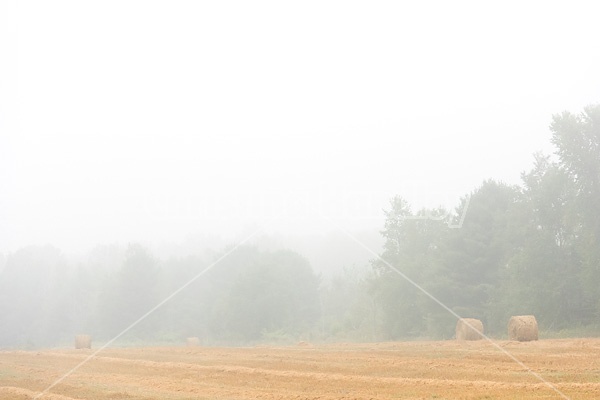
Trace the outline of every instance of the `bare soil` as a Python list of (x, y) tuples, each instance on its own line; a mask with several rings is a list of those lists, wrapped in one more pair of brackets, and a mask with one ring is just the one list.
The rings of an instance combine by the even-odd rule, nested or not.
[[(403, 342), (362, 344), (308, 345), (284, 347), (224, 348), (190, 347), (132, 348), (111, 348), (99, 353), (41, 397), (45, 400), (100, 399), (176, 399), (433, 399), (600, 399), (600, 339), (564, 339), (523, 343), (502, 341), (496, 343), (522, 362), (524, 367), (486, 341)], [(92, 354), (94, 350), (54, 350), (40, 351), (0, 351), (0, 400), (23, 400), (32, 399)]]

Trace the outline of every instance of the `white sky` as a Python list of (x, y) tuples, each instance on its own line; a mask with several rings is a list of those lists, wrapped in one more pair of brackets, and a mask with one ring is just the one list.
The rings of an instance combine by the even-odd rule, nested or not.
[(343, 226), (353, 229), (382, 226), (382, 211), (393, 194), (403, 195), (416, 206), (451, 206), (488, 177), (519, 184), (519, 173), (532, 167), (532, 152), (550, 149), (548, 127), (552, 114), (566, 110), (578, 112), (587, 104), (600, 102), (599, 6), (594, 2), (311, 2), (55, 1), (24, 2), (0, 1), (0, 252), (10, 252), (28, 244), (54, 244), (68, 251), (114, 241), (175, 241), (196, 233), (236, 234), (250, 226), (264, 226), (267, 230), (290, 233), (336, 229), (318, 215), (333, 215)]

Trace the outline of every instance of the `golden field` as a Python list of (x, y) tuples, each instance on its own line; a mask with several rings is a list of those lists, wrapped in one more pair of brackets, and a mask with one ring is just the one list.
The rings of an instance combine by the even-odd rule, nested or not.
[[(496, 342), (567, 397), (562, 396), (523, 367), (486, 341), (468, 342), (455, 341), (312, 345), (280, 347), (263, 346), (248, 348), (199, 347), (113, 348), (103, 350), (40, 398), (50, 400), (95, 399), (173, 399), (410, 399), (600, 399), (600, 339), (559, 339), (524, 343), (504, 341)], [(31, 399), (92, 354), (94, 350), (55, 350), (37, 351), (0, 351), (0, 399), (13, 400)]]

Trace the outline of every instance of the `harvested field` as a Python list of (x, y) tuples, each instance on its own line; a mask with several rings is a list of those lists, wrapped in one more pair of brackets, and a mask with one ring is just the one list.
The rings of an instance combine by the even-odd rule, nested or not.
[[(146, 400), (161, 399), (404, 399), (559, 399), (563, 398), (486, 341), (461, 341), (348, 344), (277, 347), (230, 348), (185, 347), (106, 349), (50, 391), (43, 399), (142, 399)], [(600, 339), (571, 339), (567, 340), (545, 340), (524, 343), (503, 341), (498, 343), (571, 399), (600, 399)], [(39, 351), (0, 351), (0, 399), (30, 399), (91, 354), (92, 350), (61, 350)]]

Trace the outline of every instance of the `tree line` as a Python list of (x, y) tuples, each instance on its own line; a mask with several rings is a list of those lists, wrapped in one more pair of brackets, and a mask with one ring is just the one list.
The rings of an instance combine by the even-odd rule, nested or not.
[[(159, 260), (140, 244), (131, 244), (125, 248), (109, 246), (97, 248), (85, 265), (69, 266), (59, 249), (49, 246), (30, 246), (9, 255), (0, 282), (0, 346), (30, 348), (70, 343), (77, 332), (89, 333), (97, 340), (105, 342), (125, 332), (116, 344), (180, 343), (187, 337), (200, 337), (205, 344), (242, 344), (280, 336), (297, 337), (310, 330), (319, 314), (318, 293), (319, 281), (306, 259), (294, 252), (285, 250), (269, 252), (261, 251), (254, 247), (243, 247), (204, 257), (196, 256)], [(136, 324), (133, 324), (158, 305), (162, 305)], [(216, 268), (210, 265), (227, 253)]]
[[(490, 335), (502, 335), (510, 315), (535, 314), (542, 330), (555, 331), (575, 327), (600, 328), (600, 109), (597, 104), (576, 115), (567, 111), (554, 116), (550, 127), (555, 155), (536, 154), (533, 169), (522, 174), (521, 185), (510, 185), (490, 179), (462, 198), (453, 211), (442, 208), (414, 210), (401, 196), (392, 198), (381, 233), (386, 241), (382, 252), (365, 271), (348, 270), (329, 281), (321, 279), (302, 255), (290, 250), (266, 251), (253, 246), (232, 247), (213, 253), (160, 260), (142, 245), (97, 247), (84, 262), (71, 264), (59, 249), (49, 246), (29, 246), (0, 258), (0, 347), (29, 348), (69, 344), (76, 333), (89, 333), (97, 340), (106, 341), (126, 331), (118, 343), (130, 344), (179, 343), (188, 336), (199, 336), (204, 344), (242, 344), (266, 342), (357, 340), (363, 341), (420, 338), (451, 338), (456, 320), (438, 301), (460, 316), (482, 319)], [(134, 326), (130, 325), (173, 294), (175, 295)]]
[[(511, 315), (535, 314), (544, 330), (554, 330), (598, 325), (600, 321), (600, 180), (600, 105), (586, 107), (580, 115), (567, 112), (554, 116), (550, 128), (556, 152), (552, 155), (536, 154), (533, 169), (522, 174), (522, 185), (509, 185), (489, 179), (470, 194), (463, 198), (449, 218), (445, 209), (424, 209), (415, 211), (400, 197), (394, 198), (386, 215), (386, 222), (382, 233), (386, 240), (383, 256), (373, 263), (374, 275), (367, 286), (379, 305), (379, 332), (388, 339), (414, 336), (451, 337), (456, 318), (423, 292), (428, 292), (458, 315), (481, 319), (492, 334), (504, 332), (506, 322)], [(402, 278), (398, 270), (410, 277), (422, 287), (422, 291)]]

